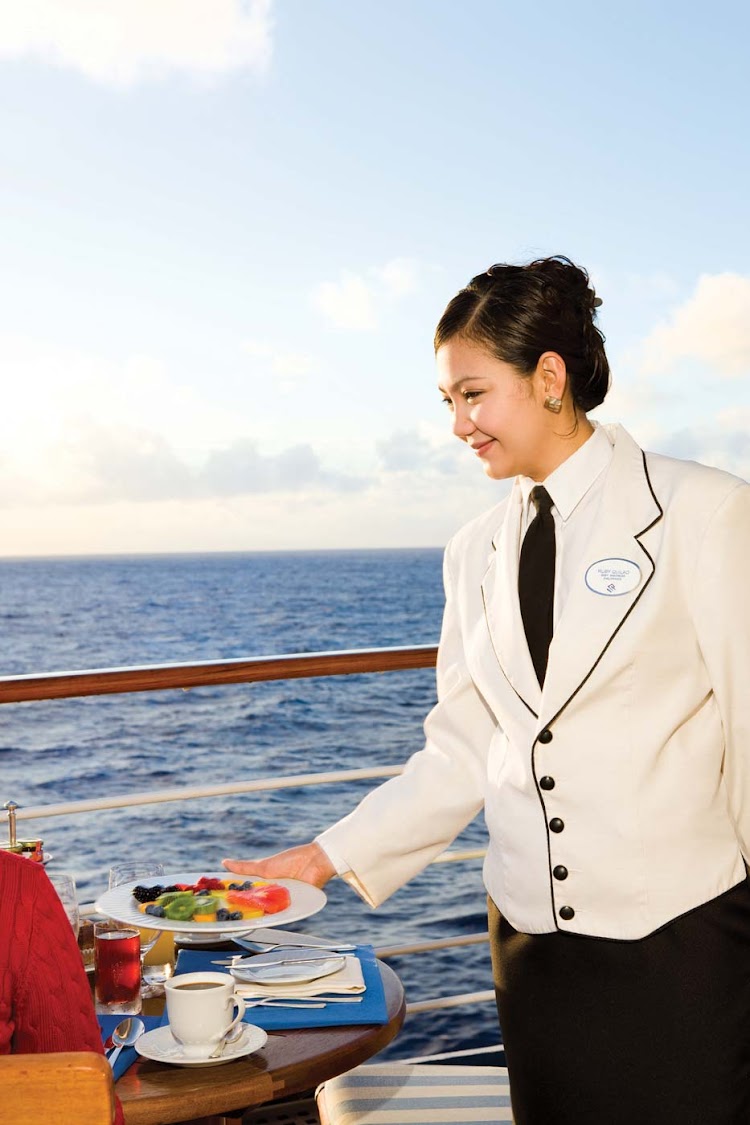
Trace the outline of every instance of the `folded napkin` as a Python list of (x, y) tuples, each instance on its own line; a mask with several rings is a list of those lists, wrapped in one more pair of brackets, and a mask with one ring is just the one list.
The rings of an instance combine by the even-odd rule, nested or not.
[[(123, 1047), (115, 1061), (113, 1072), (115, 1081), (120, 1078), (139, 1057), (135, 1047)], [(101, 1030), (103, 1046), (112, 1046), (110, 1036), (118, 1024), (124, 1017), (120, 1014), (102, 1014), (97, 1014), (97, 1019)], [(159, 1026), (162, 1022), (162, 1017), (158, 1016), (141, 1016), (147, 1032)]]
[(313, 981), (296, 983), (263, 983), (236, 978), (235, 991), (245, 999), (278, 998), (312, 998), (322, 996), (356, 996), (366, 991), (361, 963), (357, 955), (346, 955), (342, 969)]
[[(264, 985), (237, 981), (237, 992), (247, 1000), (251, 1000), (250, 989), (255, 997), (302, 996), (301, 989), (316, 989), (304, 994), (312, 999), (317, 997), (349, 995), (362, 998), (350, 1004), (337, 1001), (314, 1008), (298, 1008), (267, 1005), (247, 1008), (245, 1022), (270, 1030), (363, 1024), (384, 1024), (388, 1021), (384, 990), (376, 957), (372, 946), (357, 946), (353, 956), (347, 956), (345, 967), (336, 973), (317, 981), (302, 985)], [(229, 971), (229, 967), (218, 966), (211, 963), (215, 958), (214, 952), (182, 949), (179, 953), (175, 973), (211, 971)], [(347, 984), (343, 993), (341, 984), (334, 983), (344, 973)]]

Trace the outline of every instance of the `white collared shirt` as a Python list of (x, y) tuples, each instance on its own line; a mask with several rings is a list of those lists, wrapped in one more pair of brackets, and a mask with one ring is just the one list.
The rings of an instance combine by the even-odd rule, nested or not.
[(587, 547), (596, 523), (607, 470), (613, 456), (613, 448), (603, 427), (594, 423), (594, 431), (587, 441), (559, 466), (541, 483), (524, 476), (518, 478), (522, 499), (521, 541), (536, 513), (536, 507), (529, 497), (536, 484), (542, 483), (553, 501), (552, 512), (555, 525), (556, 553), (553, 623), (557, 625), (573, 583), (579, 581)]

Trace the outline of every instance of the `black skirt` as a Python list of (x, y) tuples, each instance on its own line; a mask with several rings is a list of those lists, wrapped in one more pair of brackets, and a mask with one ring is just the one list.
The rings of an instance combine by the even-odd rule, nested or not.
[(500, 915), (494, 903), (489, 902), (489, 920), (496, 998), (509, 1073), (515, 1125), (750, 1125), (750, 888), (747, 881), (644, 938), (636, 941), (618, 941), (559, 933), (528, 935), (516, 931)]

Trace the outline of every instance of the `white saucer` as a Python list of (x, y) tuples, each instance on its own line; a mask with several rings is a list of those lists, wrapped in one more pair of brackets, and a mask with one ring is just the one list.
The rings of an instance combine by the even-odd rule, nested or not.
[(182, 1046), (174, 1039), (169, 1026), (158, 1027), (142, 1035), (135, 1043), (135, 1049), (140, 1055), (153, 1061), (182, 1066), (204, 1067), (220, 1065), (234, 1060), (261, 1049), (267, 1041), (267, 1033), (262, 1029), (252, 1024), (242, 1024), (242, 1032), (236, 1039), (226, 1045), (220, 1057), (216, 1058), (189, 1058), (184, 1055)]

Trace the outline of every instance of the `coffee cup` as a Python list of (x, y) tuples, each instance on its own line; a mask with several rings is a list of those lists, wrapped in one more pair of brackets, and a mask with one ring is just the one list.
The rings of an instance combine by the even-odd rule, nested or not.
[(243, 1018), (245, 1011), (245, 1002), (234, 994), (235, 979), (224, 972), (194, 972), (178, 975), (166, 981), (164, 985), (169, 1025), (173, 1037), (181, 1046), (186, 1058), (203, 1059), (208, 1057), (223, 1037), (227, 1035)]

